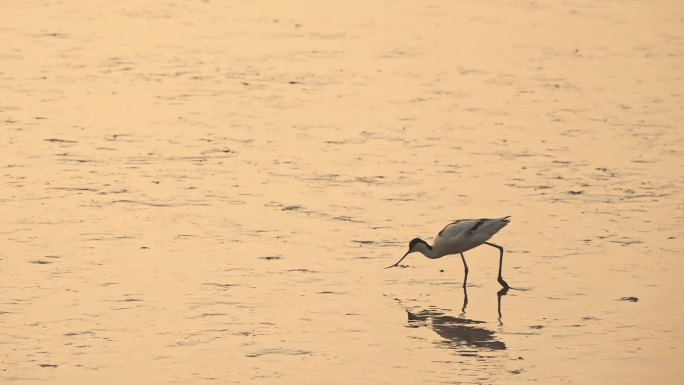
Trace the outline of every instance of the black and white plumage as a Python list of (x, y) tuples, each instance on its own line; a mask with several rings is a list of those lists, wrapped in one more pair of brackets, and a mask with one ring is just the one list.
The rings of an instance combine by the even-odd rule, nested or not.
[(437, 235), (432, 246), (420, 238), (416, 238), (410, 241), (408, 252), (396, 263), (387, 268), (396, 267), (408, 254), (415, 252), (420, 252), (427, 257), (431, 259), (435, 259), (452, 254), (460, 254), (464, 265), (465, 275), (463, 286), (465, 287), (468, 273), (468, 267), (463, 253), (480, 245), (485, 244), (499, 249), (500, 255), (498, 281), (504, 288), (508, 290), (509, 286), (503, 279), (501, 274), (504, 250), (501, 246), (488, 242), (489, 239), (509, 223), (509, 216), (492, 219), (485, 218), (481, 219), (463, 219), (454, 221), (445, 226)]

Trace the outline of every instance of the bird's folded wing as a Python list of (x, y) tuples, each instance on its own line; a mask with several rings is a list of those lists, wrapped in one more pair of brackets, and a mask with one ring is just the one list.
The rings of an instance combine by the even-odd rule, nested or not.
[(449, 224), (443, 229), (439, 232), (438, 237), (445, 239), (450, 239), (461, 236), (465, 234), (470, 230), (479, 225), (482, 220), (474, 219), (461, 219), (453, 222)]

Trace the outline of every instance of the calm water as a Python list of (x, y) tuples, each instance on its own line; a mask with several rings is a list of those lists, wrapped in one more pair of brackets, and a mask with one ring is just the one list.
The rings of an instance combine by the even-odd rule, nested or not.
[[(126, 383), (487, 384), (491, 383), (674, 384), (682, 380), (684, 301), (680, 283), (684, 270), (683, 133), (684, 7), (678, 2), (560, 2), (556, 3), (380, 1), (317, 5), (306, 2), (112, 2), (11, 2), (3, 5), (0, 63), (0, 168), (0, 227), (4, 240), (0, 256), (0, 381), (11, 383)], [(406, 268), (383, 270), (403, 255), (411, 237), (430, 239), (451, 219), (512, 215), (512, 223), (492, 239), (505, 247), (504, 277), (514, 289), (497, 297), (497, 250), (485, 246), (466, 253), (470, 269), (468, 292), (462, 289), (463, 266), (458, 255), (433, 261), (414, 254), (405, 260)]]

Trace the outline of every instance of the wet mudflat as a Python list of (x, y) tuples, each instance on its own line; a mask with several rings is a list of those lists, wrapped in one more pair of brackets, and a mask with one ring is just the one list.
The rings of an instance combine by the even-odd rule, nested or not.
[[(681, 380), (684, 310), (681, 276), (684, 272), (683, 145), (684, 8), (677, 2), (466, 3), (462, 2), (351, 2), (336, 5), (301, 2), (147, 2), (65, 2), (13, 2), (3, 5), (0, 106), (0, 218), (0, 380), (9, 383), (184, 383), (477, 384), (481, 383), (674, 384)], [(382, 269), (402, 256), (411, 237), (432, 238), (450, 219), (512, 215), (512, 222), (493, 239), (506, 248), (503, 273), (512, 290), (497, 296), (497, 250), (485, 246), (466, 253), (470, 270), (467, 292), (461, 287), (463, 268), (459, 256), (431, 260), (412, 254), (396, 269)]]

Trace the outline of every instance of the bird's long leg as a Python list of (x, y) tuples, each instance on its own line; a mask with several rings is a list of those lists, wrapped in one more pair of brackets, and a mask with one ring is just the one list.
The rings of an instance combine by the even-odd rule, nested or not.
[(487, 242), (483, 242), (486, 244), (496, 248), (499, 249), (500, 253), (500, 258), (498, 276), (498, 282), (502, 285), (504, 289), (508, 289), (510, 287), (502, 277), (502, 268), (504, 251), (503, 247), (500, 246), (492, 243)]
[(463, 262), (464, 268), (464, 274), (465, 272), (463, 283), (463, 288), (465, 289), (466, 286), (469, 269), (468, 267), (463, 253), (460, 253)]

